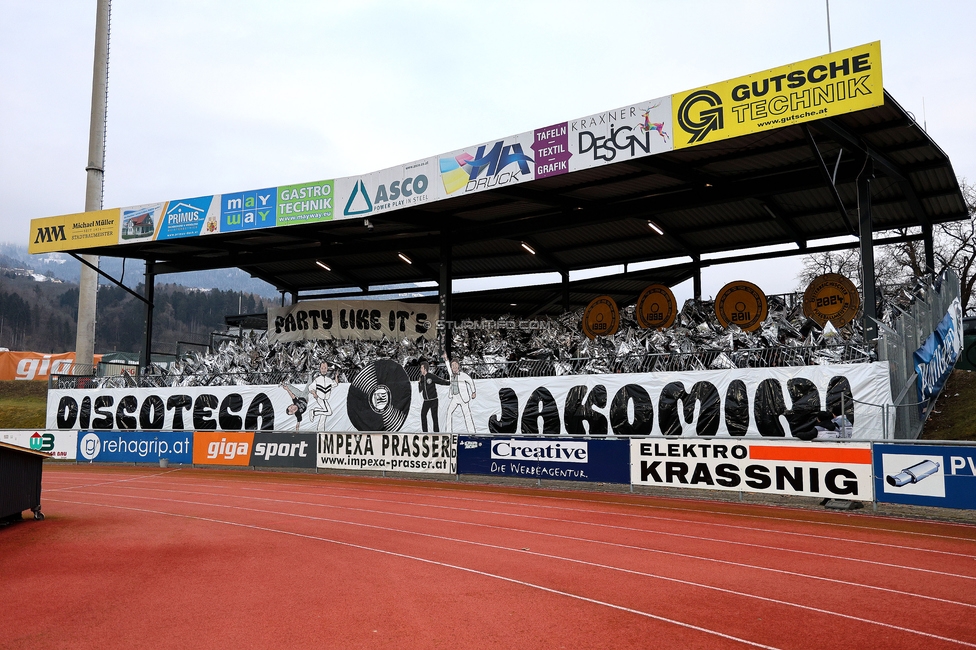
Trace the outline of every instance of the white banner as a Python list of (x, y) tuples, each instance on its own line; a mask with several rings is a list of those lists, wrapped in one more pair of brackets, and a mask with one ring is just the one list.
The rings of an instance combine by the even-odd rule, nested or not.
[(435, 304), (421, 304), (390, 301), (344, 301), (304, 301), (291, 306), (268, 309), (268, 338), (271, 345), (278, 342), (317, 339), (367, 340), (418, 338), (432, 339), (436, 337), (436, 324), (439, 317), (439, 306)]
[(457, 436), (449, 434), (411, 434), (395, 433), (375, 434), (319, 433), (317, 467), (322, 469), (361, 470), (453, 474), (457, 472)]
[(77, 452), (77, 430), (0, 430), (0, 442), (11, 444), (22, 447), (51, 454), (54, 459), (75, 460)]
[(417, 382), (410, 382), (403, 368), (391, 360), (379, 360), (366, 365), (353, 383), (336, 384), (327, 374), (311, 377), (307, 384), (253, 386), (87, 390), (49, 390), (47, 422), (48, 429), (247, 430), (457, 432), (515, 434), (665, 435), (686, 437), (814, 437), (815, 414), (842, 405), (853, 418), (853, 438), (883, 439), (885, 424), (880, 405), (891, 403), (888, 363), (680, 372), (618, 374), (474, 380), (461, 370), (453, 383), (427, 385), (429, 399), (424, 400)]
[(631, 439), (631, 479), (633, 484), (699, 489), (769, 493), (868, 501), (873, 499), (871, 443), (807, 443), (746, 440), (705, 440), (677, 442), (666, 439)]

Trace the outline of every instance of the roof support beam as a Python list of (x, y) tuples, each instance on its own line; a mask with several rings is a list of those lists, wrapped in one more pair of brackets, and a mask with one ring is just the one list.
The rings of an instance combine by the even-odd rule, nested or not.
[[(894, 163), (883, 154), (866, 143), (857, 135), (851, 132), (830, 118), (825, 118), (816, 122), (817, 128), (826, 131), (834, 140), (850, 149), (855, 150), (871, 158), (877, 166), (881, 168), (886, 175), (903, 182), (908, 179), (899, 166)], [(806, 124), (803, 128), (809, 130)]]
[[(849, 215), (836, 187), (836, 173), (837, 165), (835, 165), (835, 173), (831, 174), (824, 161), (819, 148), (816, 143), (808, 125), (805, 123), (802, 127), (806, 137), (809, 146), (817, 163), (825, 184), (830, 191), (834, 202), (850, 234), (855, 235), (856, 233)], [(841, 159), (840, 156), (838, 156), (838, 165)]]
[(788, 215), (783, 212), (776, 204), (770, 196), (760, 200), (760, 203), (763, 208), (786, 232), (795, 242), (800, 250), (806, 249), (807, 243), (805, 236), (799, 230)]
[(92, 264), (81, 255), (69, 251), (67, 254), (79, 261), (82, 264), (92, 269), (98, 274), (102, 276), (137, 299), (148, 305), (152, 306), (152, 300), (145, 297), (139, 294), (122, 283), (118, 280), (104, 272), (96, 266)]

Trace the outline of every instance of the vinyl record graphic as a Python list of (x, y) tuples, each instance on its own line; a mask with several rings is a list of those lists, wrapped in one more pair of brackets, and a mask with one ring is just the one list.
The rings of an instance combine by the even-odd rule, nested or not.
[(725, 285), (721, 290), (716, 298), (714, 307), (716, 316), (723, 327), (735, 324), (745, 331), (754, 331), (760, 327), (768, 315), (768, 304), (764, 293), (757, 285), (744, 281), (736, 281)]
[(410, 382), (404, 369), (396, 362), (384, 358), (370, 363), (359, 373), (349, 389), (347, 399), (347, 412), (352, 423), (358, 431), (400, 431), (407, 417), (411, 400)]
[(592, 340), (597, 336), (608, 336), (614, 334), (618, 329), (620, 321), (618, 308), (614, 300), (609, 296), (599, 296), (591, 301), (584, 311), (581, 325), (583, 333)]
[(839, 274), (830, 273), (817, 276), (805, 290), (803, 298), (803, 309), (804, 315), (813, 320), (823, 328), (829, 320), (837, 329), (843, 327), (855, 318), (860, 306), (860, 298), (856, 287), (851, 280)]
[(674, 323), (677, 313), (676, 299), (670, 288), (662, 284), (651, 284), (643, 291), (638, 298), (635, 309), (636, 320), (642, 328), (654, 328), (661, 329), (669, 327)]

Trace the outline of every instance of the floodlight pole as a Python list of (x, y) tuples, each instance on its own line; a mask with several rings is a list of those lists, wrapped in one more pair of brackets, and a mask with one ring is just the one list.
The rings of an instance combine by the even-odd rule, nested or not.
[[(97, 0), (92, 96), (88, 161), (86, 168), (87, 175), (85, 212), (102, 210), (104, 170), (109, 39), (111, 0)], [(79, 298), (76, 343), (76, 372), (85, 373), (94, 366), (94, 348), (96, 305), (98, 276), (95, 270), (83, 264), (79, 283)], [(98, 256), (84, 255), (81, 257), (96, 268), (99, 261)]]

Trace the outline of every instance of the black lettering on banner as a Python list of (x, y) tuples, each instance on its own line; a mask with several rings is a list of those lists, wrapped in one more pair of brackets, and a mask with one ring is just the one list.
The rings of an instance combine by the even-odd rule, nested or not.
[(134, 430), (137, 426), (136, 418), (134, 416), (138, 406), (138, 402), (135, 396), (130, 395), (126, 395), (119, 400), (116, 412), (116, 422), (119, 430)]
[(769, 471), (766, 467), (758, 465), (748, 465), (745, 470), (747, 478), (745, 484), (750, 487), (759, 490), (764, 490), (770, 487), (772, 482), (769, 476)]
[(682, 382), (670, 382), (662, 389), (659, 400), (659, 423), (662, 435), (667, 436), (679, 436), (683, 433), (678, 410), (678, 401), (682, 402), (686, 423), (690, 424), (693, 420), (694, 406), (688, 399), (688, 394), (685, 390)]
[(312, 330), (319, 330), (319, 310), (315, 309), (309, 309), (308, 312), (309, 317), (312, 321)]
[(282, 332), (282, 328), (284, 324), (284, 318), (281, 316), (277, 316), (275, 319), (275, 330), (278, 335)]
[(263, 392), (258, 394), (252, 399), (245, 417), (244, 429), (248, 431), (256, 430), (265, 431), (273, 431), (275, 427), (275, 416), (273, 404), (268, 396)]
[(843, 408), (848, 420), (854, 425), (854, 401), (850, 383), (846, 377), (838, 376), (831, 378), (828, 383), (827, 398), (827, 410), (832, 411), (834, 406), (840, 407), (843, 401)]
[(95, 397), (94, 404), (94, 413), (97, 417), (91, 422), (91, 428), (101, 430), (111, 430), (113, 427), (113, 415), (111, 410), (105, 411), (106, 408), (110, 409), (114, 404), (114, 398), (110, 395), (101, 395)]
[(803, 485), (803, 468), (798, 466), (793, 467), (792, 474), (789, 467), (778, 465), (775, 468), (775, 473), (776, 489), (781, 491), (785, 489), (785, 484), (789, 483), (792, 490), (796, 492), (801, 492), (804, 490)]
[(173, 410), (173, 422), (172, 426), (173, 430), (183, 430), (186, 428), (184, 424), (183, 413), (184, 410), (190, 410), (192, 407), (192, 398), (188, 395), (171, 395), (167, 401), (167, 410)]
[(589, 393), (584, 403), (583, 397), (587, 395), (587, 385), (579, 385), (571, 388), (567, 395), (564, 412), (565, 426), (567, 433), (577, 435), (606, 435), (608, 430), (607, 418), (601, 413), (596, 411), (593, 407), (606, 408), (607, 396), (605, 385), (597, 385)]
[(217, 421), (213, 419), (213, 410), (218, 408), (218, 399), (215, 395), (209, 394), (200, 394), (194, 402), (193, 411), (193, 425), (195, 430), (215, 430), (219, 427)]
[(331, 329), (333, 325), (333, 315), (331, 309), (320, 310), (322, 321), (322, 325), (323, 329)]
[(756, 390), (754, 412), (758, 430), (762, 436), (773, 437), (786, 437), (778, 416), (786, 414), (786, 407), (780, 382), (776, 379), (763, 379)]
[(140, 410), (139, 421), (140, 428), (146, 430), (160, 430), (164, 427), (165, 409), (162, 399), (155, 395), (150, 395), (145, 399)]
[(668, 461), (665, 465), (666, 483), (672, 483), (679, 482), (683, 484), (687, 484), (688, 480), (686, 476), (688, 472), (688, 467), (685, 463)]
[(750, 422), (748, 392), (744, 382), (738, 379), (731, 381), (726, 392), (725, 405), (725, 423), (730, 436), (746, 436)]
[(731, 450), (731, 454), (734, 459), (738, 459), (740, 460), (745, 459), (748, 455), (748, 449), (746, 446), (737, 444), (732, 446)]
[(663, 482), (657, 471), (657, 467), (660, 465), (661, 461), (655, 461), (651, 462), (645, 461), (641, 461), (641, 482), (647, 481), (648, 477), (652, 476), (655, 482)]
[(805, 440), (813, 440), (817, 434), (815, 424), (817, 420), (816, 415), (821, 409), (819, 391), (813, 382), (805, 378), (792, 378), (787, 381), (787, 388), (792, 400), (792, 407), (785, 414), (791, 429), (791, 433), (794, 437)]
[(693, 414), (695, 402), (700, 403), (699, 415), (696, 427), (697, 436), (715, 436), (718, 431), (720, 424), (721, 411), (719, 394), (717, 389), (712, 383), (705, 381), (699, 381), (694, 384), (689, 394), (689, 402), (685, 404), (686, 416), (689, 408)]
[(59, 402), (56, 417), (58, 429), (69, 429), (74, 427), (78, 413), (78, 405), (75, 399), (69, 396), (62, 396)]
[(516, 432), (518, 421), (518, 417), (519, 403), (517, 395), (513, 389), (509, 388), (499, 388), (499, 399), (501, 410), (500, 416), (494, 413), (490, 418), (488, 424), (489, 432), (494, 433), (511, 434)]
[(296, 326), (295, 319), (293, 314), (290, 313), (286, 315), (284, 325), (284, 331), (289, 332), (296, 331)]
[(297, 319), (296, 317), (297, 325), (297, 330), (301, 331), (309, 329), (308, 320), (308, 316), (307, 312), (303, 310), (299, 310), (297, 313)]
[[(858, 495), (858, 490), (857, 477), (853, 472), (844, 468), (835, 468), (826, 472), (824, 479), (825, 486), (831, 493), (839, 495)], [(843, 479), (841, 485), (838, 485), (838, 479)]]
[(218, 418), (220, 429), (227, 431), (234, 431), (241, 430), (243, 422), (242, 418), (234, 414), (240, 412), (243, 408), (243, 399), (241, 395), (237, 393), (231, 393), (222, 399), (219, 410)]
[(559, 435), (561, 428), (557, 403), (549, 390), (545, 387), (536, 388), (528, 399), (523, 412), (521, 423), (521, 434), (540, 434), (539, 418), (542, 417), (542, 434)]
[[(618, 435), (641, 435), (650, 434), (653, 428), (654, 414), (653, 404), (650, 395), (642, 386), (635, 384), (627, 384), (618, 390), (612, 401), (610, 409), (610, 421), (613, 432)], [(633, 406), (633, 420), (630, 419), (629, 412), (631, 402)]]
[(714, 485), (714, 483), (708, 465), (704, 463), (697, 463), (694, 468), (690, 482), (693, 485), (697, 484)]
[(421, 312), (416, 314), (415, 333), (423, 333), (427, 332), (429, 328), (428, 317), (426, 313)]
[(91, 409), (92, 402), (90, 397), (87, 396), (82, 399), (79, 415), (79, 424), (81, 429), (88, 429), (90, 425)]
[(738, 486), (741, 482), (741, 478), (738, 474), (738, 466), (727, 463), (723, 463), (716, 466), (715, 473), (718, 478), (715, 479), (716, 483), (721, 486), (730, 488)]

